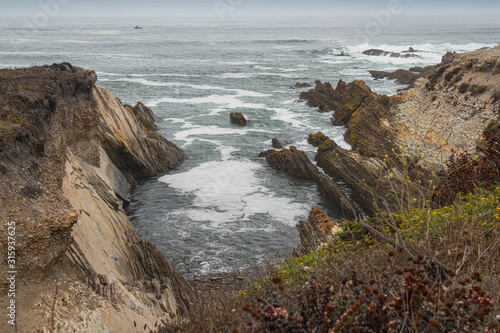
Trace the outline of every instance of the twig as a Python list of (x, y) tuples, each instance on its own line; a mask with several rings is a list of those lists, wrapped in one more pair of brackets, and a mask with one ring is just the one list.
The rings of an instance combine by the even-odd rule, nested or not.
[(52, 333), (55, 333), (55, 325), (54, 321), (55, 307), (57, 299), (57, 295), (59, 286), (57, 285), (56, 284), (56, 289), (55, 293), (54, 300), (52, 307), (51, 322), (52, 320)]
[(401, 243), (402, 248), (404, 249), (406, 253), (408, 253), (413, 256), (407, 248), (403, 238), (400, 232), (394, 219), (386, 201), (385, 199), (383, 202), (383, 204), (384, 204), (388, 214), (390, 220), (394, 228), (398, 242)]
[(378, 238), (387, 243), (394, 246), (395, 247), (397, 247), (397, 244), (393, 241), (389, 239), (365, 222), (359, 217), (358, 218), (358, 222), (360, 225), (371, 233)]

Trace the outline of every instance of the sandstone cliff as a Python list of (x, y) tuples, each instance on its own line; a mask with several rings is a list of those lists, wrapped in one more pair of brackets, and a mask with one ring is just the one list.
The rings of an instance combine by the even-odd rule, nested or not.
[[(423, 194), (428, 193), (436, 181), (435, 172), (444, 167), (445, 162), (454, 151), (475, 150), (477, 145), (481, 146), (483, 130), (498, 128), (500, 105), (500, 46), (493, 49), (452, 55), (429, 76), (416, 81), (414, 88), (390, 97), (374, 93), (361, 80), (346, 84), (340, 80), (335, 90), (329, 83), (317, 82), (316, 88), (301, 94), (300, 98), (306, 100), (307, 104), (325, 111), (334, 111), (335, 125), (345, 125), (348, 129), (344, 137), (353, 147), (352, 152), (333, 145), (320, 145), (327, 137), (320, 133), (310, 136), (318, 145), (317, 164), (334, 179), (345, 182), (353, 191), (352, 198), (369, 214), (384, 211), (382, 202), (386, 200), (393, 209), (399, 209)], [(416, 186), (408, 187), (409, 182)]]
[[(172, 265), (168, 258), (152, 244), (142, 240), (134, 229), (122, 208), (122, 204), (130, 200), (130, 189), (138, 179), (165, 172), (181, 164), (185, 156), (176, 146), (155, 132), (154, 117), (150, 109), (139, 103), (136, 107), (125, 106), (106, 89), (95, 86), (96, 76), (93, 71), (85, 70), (64, 63), (40, 67), (0, 71), (0, 235), (2, 250), (0, 269), (3, 275), (8, 271), (5, 265), (7, 223), (13, 221), (16, 225), (16, 263), (18, 290), (18, 330), (25, 332), (55, 328), (56, 332), (82, 331), (103, 332), (130, 332), (153, 328), (162, 321), (167, 321), (188, 309), (195, 298), (193, 289)], [(0, 327), (3, 333), (8, 327)], [(55, 296), (56, 285), (60, 286)], [(52, 314), (54, 298), (56, 303)]]

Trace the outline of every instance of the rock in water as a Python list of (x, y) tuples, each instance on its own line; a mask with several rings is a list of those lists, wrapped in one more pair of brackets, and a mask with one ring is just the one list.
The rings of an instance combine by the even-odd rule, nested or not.
[[(415, 80), (414, 89), (404, 91), (392, 96), (377, 95), (371, 92), (363, 95), (370, 102), (358, 107), (345, 119), (347, 130), (344, 137), (353, 149), (349, 150), (329, 144), (330, 140), (321, 133), (310, 135), (309, 142), (319, 148), (315, 160), (327, 175), (346, 184), (352, 191), (352, 197), (365, 213), (371, 215), (385, 211), (383, 201), (387, 201), (392, 211), (400, 210), (401, 202), (412, 201), (428, 191), (429, 182), (436, 182), (435, 174), (453, 152), (474, 151), (477, 144), (481, 145), (481, 135), (485, 129), (492, 129), (498, 121), (500, 70), (500, 45), (492, 49), (459, 54), (449, 53), (443, 57), (443, 64), (437, 65), (434, 74)], [(347, 100), (345, 83), (340, 83), (336, 89), (319, 82), (316, 88), (300, 95), (311, 106), (317, 106), (337, 112)], [(410, 185), (401, 191), (401, 182), (406, 182)], [(400, 166), (402, 157), (407, 168)], [(424, 68), (412, 68), (416, 71), (423, 72)]]
[(306, 101), (307, 105), (311, 107), (316, 107), (323, 111), (334, 111), (334, 126), (346, 125), (350, 120), (352, 115), (360, 108), (365, 108), (369, 105), (378, 102), (380, 95), (376, 94), (362, 81), (354, 81), (348, 84), (340, 79), (335, 90), (328, 81), (324, 83), (318, 80), (314, 89), (301, 93), (299, 98)]
[(413, 57), (417, 58), (421, 58), (421, 57), (415, 54), (410, 53), (416, 51), (414, 50), (403, 51), (403, 54), (395, 52), (381, 50), (379, 49), (368, 49), (370, 50), (363, 51), (363, 54), (371, 56), (389, 56), (395, 58), (409, 58)]
[(276, 138), (273, 138), (272, 141), (272, 147), (276, 149), (283, 149), (284, 147), (280, 141)]
[(247, 122), (245, 118), (242, 113), (230, 113), (230, 118), (232, 123), (238, 124), (244, 126), (248, 125), (247, 124)]
[(310, 211), (308, 219), (299, 222), (296, 226), (299, 232), (301, 243), (299, 246), (294, 249), (294, 256), (299, 257), (308, 253), (316, 250), (328, 242), (335, 238), (335, 233), (342, 231), (341, 227), (321, 210), (317, 208), (314, 208)]
[[(289, 149), (283, 149), (279, 151), (271, 150), (260, 154), (265, 157), (269, 165), (277, 170), (284, 171), (293, 176), (303, 179), (309, 179), (318, 183), (324, 195), (340, 206), (343, 214), (346, 218), (351, 218), (355, 216), (357, 212), (357, 209), (351, 200), (344, 195), (336, 183), (334, 183), (330, 177), (320, 172), (317, 168), (309, 159), (305, 152), (298, 150), (292, 145)], [(335, 143), (330, 139), (331, 144), (335, 145)]]
[(307, 83), (302, 83), (298, 82), (294, 85), (296, 86), (294, 86), (289, 87), (293, 89), (304, 88), (311, 87), (311, 85)]

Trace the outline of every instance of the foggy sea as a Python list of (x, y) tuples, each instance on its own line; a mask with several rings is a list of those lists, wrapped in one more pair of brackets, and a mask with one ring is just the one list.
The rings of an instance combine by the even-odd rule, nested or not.
[[(159, 133), (183, 149), (188, 158), (179, 169), (142, 182), (133, 192), (133, 200), (127, 211), (134, 225), (143, 238), (154, 243), (167, 254), (179, 270), (189, 278), (209, 273), (226, 272), (258, 265), (277, 253), (288, 254), (300, 241), (294, 224), (308, 216), (311, 207), (318, 207), (334, 218), (340, 216), (337, 205), (322, 197), (315, 182), (295, 179), (288, 175), (271, 169), (258, 153), (271, 148), (271, 138), (278, 138), (285, 146), (294, 145), (314, 159), (315, 149), (307, 143), (307, 134), (321, 131), (345, 148), (351, 148), (343, 139), (345, 128), (331, 126), (332, 115), (308, 107), (297, 99), (302, 89), (289, 89), (297, 82), (313, 84), (318, 79), (336, 84), (339, 79), (346, 81), (363, 80), (377, 93), (392, 94), (402, 87), (389, 80), (373, 80), (367, 71), (405, 69), (436, 64), (447, 51), (465, 52), (498, 45), (500, 41), (500, 23), (494, 18), (475, 20), (460, 18), (395, 17), (389, 24), (373, 29), (374, 18), (307, 18), (290, 19), (192, 20), (142, 19), (138, 22), (128, 19), (53, 19), (42, 29), (26, 30), (21, 19), (5, 19), (0, 24), (0, 67), (20, 67), (66, 62), (76, 66), (95, 70), (98, 76), (97, 85), (107, 88), (124, 103), (131, 104), (141, 101), (152, 109), (158, 117)], [(406, 51), (411, 47), (416, 51), (414, 59), (364, 55), (363, 51), (373, 48), (396, 52)], [(250, 122), (246, 127), (230, 124), (230, 112), (242, 112)]]

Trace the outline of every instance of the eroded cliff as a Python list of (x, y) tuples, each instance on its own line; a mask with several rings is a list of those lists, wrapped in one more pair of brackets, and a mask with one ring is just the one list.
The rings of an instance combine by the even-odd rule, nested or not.
[[(122, 208), (122, 204), (130, 200), (130, 189), (138, 179), (169, 171), (182, 163), (184, 156), (181, 150), (155, 132), (154, 117), (150, 109), (139, 103), (136, 107), (125, 106), (106, 89), (95, 86), (96, 74), (64, 63), (32, 68), (0, 71), (0, 232), (2, 251), (0, 267), (2, 274), (6, 274), (7, 222), (14, 222), (16, 227), (16, 265), (18, 286), (18, 324), (21, 331), (29, 331), (55, 328), (57, 332), (80, 331), (105, 332), (123, 332), (152, 329), (162, 321), (167, 321), (187, 310), (195, 299), (193, 288), (177, 271), (166, 256), (152, 244), (142, 240), (134, 229)], [(58, 296), (54, 295), (56, 284), (60, 286)], [(52, 312), (54, 298), (57, 302)]]

